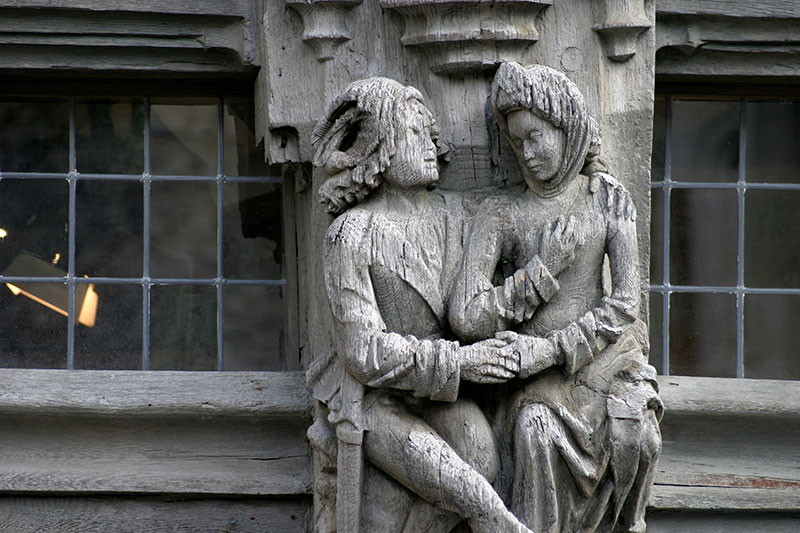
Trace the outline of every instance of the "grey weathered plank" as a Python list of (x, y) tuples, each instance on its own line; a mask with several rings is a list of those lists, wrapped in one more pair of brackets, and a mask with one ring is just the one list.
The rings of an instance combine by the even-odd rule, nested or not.
[(168, 2), (157, 0), (0, 0), (0, 7), (50, 9), (59, 9), (97, 11), (115, 11), (182, 14), (192, 14), (201, 13), (221, 15), (248, 16), (252, 15), (253, 9), (253, 0), (226, 0), (222, 2), (215, 0), (176, 0)]
[(310, 412), (310, 399), (302, 372), (231, 372), (227, 373), (191, 372), (85, 371), (3, 369), (0, 373), (0, 414), (66, 415), (123, 416), (195, 416), (202, 417), (227, 416), (288, 417), (298, 418), (308, 417)]
[(78, 498), (1, 497), (0, 502), (0, 530), (17, 533), (57, 532), (62, 533), (85, 532), (136, 532), (140, 533), (185, 532), (231, 532), (275, 532), (285, 533), (304, 532), (308, 530), (310, 502), (306, 498), (273, 500), (248, 499), (236, 501), (206, 499), (202, 500), (170, 501), (160, 499)]
[(647, 516), (647, 533), (750, 533), (754, 532), (765, 533), (795, 533), (800, 530), (800, 518), (796, 515), (776, 513), (764, 513), (696, 512), (676, 511), (650, 512)]
[(692, 413), (744, 415), (761, 414), (775, 416), (797, 417), (800, 412), (800, 383), (793, 381), (775, 380), (731, 379), (667, 376), (659, 378), (660, 392), (669, 416)]
[(668, 14), (701, 14), (734, 17), (764, 17), (773, 18), (800, 17), (800, 4), (794, 0), (762, 0), (755, 2), (748, 0), (657, 0), (656, 5), (657, 15)]
[(690, 510), (748, 510), (771, 511), (791, 511), (796, 512), (800, 505), (800, 489), (739, 488), (719, 487), (684, 487), (661, 485), (655, 485), (652, 490), (649, 502), (650, 506), (655, 509)]
[(0, 415), (4, 431), (0, 433), (0, 491), (35, 493), (94, 493), (276, 495), (307, 494), (310, 490), (310, 458), (305, 436), (307, 418), (213, 417), (194, 416), (168, 419), (124, 416), (107, 417), (55, 415), (50, 411), (40, 417)]

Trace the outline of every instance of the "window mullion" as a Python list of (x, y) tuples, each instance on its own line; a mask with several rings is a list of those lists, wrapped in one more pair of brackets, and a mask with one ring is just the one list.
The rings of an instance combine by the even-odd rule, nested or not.
[(68, 316), (67, 325), (68, 329), (67, 342), (67, 355), (66, 368), (72, 370), (75, 366), (75, 324), (76, 320), (75, 289), (75, 265), (76, 243), (76, 213), (77, 191), (76, 144), (76, 136), (75, 97), (69, 97), (69, 171), (67, 177), (69, 190), (68, 211), (68, 269), (66, 279), (68, 291)]
[(736, 374), (738, 378), (744, 377), (744, 301), (745, 297), (744, 286), (744, 247), (745, 203), (746, 179), (745, 173), (746, 163), (746, 146), (747, 142), (746, 127), (746, 101), (743, 97), (740, 101), (739, 146), (739, 157), (737, 191), (738, 214), (737, 245), (737, 352)]

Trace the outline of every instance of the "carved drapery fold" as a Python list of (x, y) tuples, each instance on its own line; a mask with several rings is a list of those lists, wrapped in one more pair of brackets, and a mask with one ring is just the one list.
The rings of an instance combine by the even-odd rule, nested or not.
[(405, 30), (401, 40), (403, 45), (419, 49), (429, 57), (431, 71), (442, 74), (455, 74), (492, 69), (504, 61), (519, 59), (526, 49), (539, 40), (539, 33), (535, 23), (541, 11), (552, 4), (552, 0), (513, 0), (501, 2), (487, 2), (479, 0), (468, 0), (455, 3), (433, 0), (382, 0), (381, 6), (399, 13), (405, 18)]
[(303, 41), (309, 44), (314, 49), (318, 62), (325, 62), (333, 59), (334, 50), (341, 44), (351, 39), (346, 21), (349, 10), (360, 4), (362, 0), (286, 0), (287, 5), (297, 11), (303, 19)]
[(602, 19), (592, 28), (602, 37), (606, 56), (614, 61), (621, 62), (626, 61), (636, 54), (638, 37), (646, 30), (653, 26), (646, 13), (644, 0), (601, 0), (600, 10), (603, 15)]

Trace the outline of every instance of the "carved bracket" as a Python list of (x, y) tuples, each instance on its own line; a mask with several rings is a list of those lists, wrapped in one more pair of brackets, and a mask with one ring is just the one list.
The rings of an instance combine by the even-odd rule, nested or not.
[(592, 29), (600, 34), (604, 44), (606, 56), (617, 62), (624, 62), (631, 58), (637, 52), (637, 41), (640, 34), (651, 27), (654, 23), (646, 16), (644, 0), (601, 0), (605, 15), (603, 20)]
[(405, 20), (405, 30), (401, 40), (403, 45), (420, 49), (428, 55), (434, 73), (459, 74), (496, 68), (503, 61), (519, 60), (526, 49), (540, 39), (535, 23), (537, 16), (545, 8), (552, 5), (552, 0), (508, 0), (500, 2), (487, 2), (483, 0), (465, 0), (458, 2), (444, 2), (437, 0), (381, 0), (381, 6), (401, 14)]
[(302, 39), (313, 48), (319, 62), (325, 62), (331, 60), (335, 49), (341, 44), (351, 38), (346, 22), (347, 13), (354, 7), (360, 4), (362, 0), (286, 0), (286, 4), (299, 13), (302, 18), (304, 29)]

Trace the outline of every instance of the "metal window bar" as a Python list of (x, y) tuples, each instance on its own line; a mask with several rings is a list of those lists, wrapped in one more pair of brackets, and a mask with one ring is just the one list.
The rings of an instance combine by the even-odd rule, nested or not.
[[(746, 296), (751, 294), (766, 295), (787, 295), (800, 296), (800, 288), (755, 288), (746, 286), (744, 274), (745, 230), (745, 203), (747, 190), (800, 190), (800, 183), (766, 183), (748, 182), (746, 174), (746, 157), (747, 139), (746, 128), (747, 98), (739, 98), (739, 153), (737, 183), (687, 182), (674, 182), (671, 178), (671, 158), (672, 98), (668, 95), (665, 99), (665, 166), (663, 179), (651, 183), (652, 192), (660, 190), (664, 198), (662, 284), (650, 284), (650, 292), (662, 295), (662, 346), (663, 354), (662, 375), (669, 375), (670, 359), (669, 349), (670, 345), (669, 328), (670, 294), (678, 293), (732, 294), (736, 296), (736, 333), (737, 339), (736, 372), (737, 379), (745, 377), (744, 366), (744, 307)], [(737, 286), (671, 285), (669, 273), (670, 267), (670, 197), (672, 189), (724, 189), (737, 190)]]
[[(8, 178), (21, 179), (66, 179), (69, 187), (68, 228), (68, 269), (66, 277), (12, 276), (0, 276), (0, 283), (47, 282), (64, 282), (68, 288), (68, 302), (67, 369), (75, 369), (75, 319), (76, 313), (75, 290), (77, 284), (107, 284), (140, 285), (143, 293), (142, 358), (142, 370), (150, 370), (150, 300), (152, 285), (194, 285), (215, 286), (217, 295), (217, 372), (224, 369), (224, 287), (228, 285), (257, 286), (287, 286), (286, 274), (283, 279), (225, 279), (223, 270), (224, 256), (223, 225), (224, 219), (224, 184), (229, 183), (271, 183), (283, 185), (283, 178), (271, 176), (225, 176), (224, 171), (224, 98), (217, 99), (217, 171), (215, 176), (167, 175), (152, 176), (151, 171), (151, 144), (150, 97), (144, 97), (144, 168), (142, 174), (79, 174), (76, 162), (76, 97), (69, 97), (69, 169), (67, 174), (51, 173), (0, 172), (0, 180)], [(75, 272), (77, 183), (81, 180), (142, 181), (143, 187), (143, 273), (141, 278), (103, 277), (77, 277)], [(151, 278), (150, 273), (150, 238), (151, 186), (153, 181), (170, 181), (217, 182), (217, 188), (217, 248), (216, 252), (217, 274), (215, 279), (163, 278)]]

